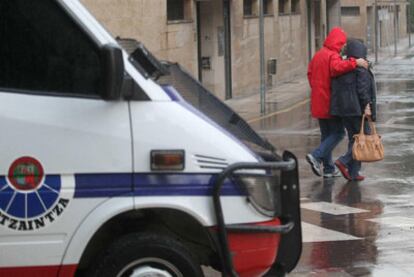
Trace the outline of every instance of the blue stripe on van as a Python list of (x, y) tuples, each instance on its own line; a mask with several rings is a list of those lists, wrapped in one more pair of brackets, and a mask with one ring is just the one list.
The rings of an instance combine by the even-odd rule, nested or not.
[(165, 85), (161, 87), (163, 88), (163, 89), (173, 102), (174, 101), (183, 101), (183, 99), (180, 94), (176, 91), (174, 87), (170, 85)]
[[(207, 174), (168, 174), (141, 173), (137, 174), (76, 174), (75, 177), (76, 186), (74, 198), (84, 198), (126, 196), (210, 196), (213, 194), (213, 189), (210, 183), (217, 175)], [(245, 195), (241, 188), (230, 180), (226, 180), (222, 189), (222, 195), (233, 196)]]
[(74, 198), (97, 197), (111, 197), (125, 195), (127, 196), (132, 194), (132, 187), (133, 174), (124, 173), (118, 173), (114, 174), (75, 174), (75, 191)]

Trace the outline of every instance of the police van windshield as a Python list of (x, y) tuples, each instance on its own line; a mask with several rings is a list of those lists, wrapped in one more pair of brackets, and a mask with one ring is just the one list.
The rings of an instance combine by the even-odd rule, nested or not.
[[(235, 112), (206, 88), (188, 72), (182, 68), (179, 64), (159, 61), (140, 43), (132, 39), (118, 39), (118, 43), (130, 54), (129, 61), (147, 78), (151, 78), (162, 86), (169, 85), (174, 87), (184, 99), (220, 126), (225, 129), (240, 140), (256, 153), (260, 153), (262, 157), (274, 159), (275, 148), (267, 141), (256, 133), (244, 119), (243, 119)], [(142, 57), (143, 53), (146, 57)]]

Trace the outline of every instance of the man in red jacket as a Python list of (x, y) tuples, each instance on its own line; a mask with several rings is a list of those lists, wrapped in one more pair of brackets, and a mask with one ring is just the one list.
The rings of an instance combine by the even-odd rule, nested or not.
[[(330, 110), (331, 78), (347, 73), (353, 70), (358, 66), (368, 68), (368, 63), (363, 59), (355, 59), (351, 58), (344, 61), (340, 55), (340, 52), (346, 43), (347, 37), (345, 32), (340, 27), (336, 27), (331, 30), (326, 39), (322, 48), (313, 57), (308, 67), (308, 79), (311, 89), (311, 109), (312, 117), (318, 119), (321, 133), (321, 142), (319, 146), (305, 157), (310, 164), (314, 173), (319, 176), (332, 177), (336, 175), (336, 171), (332, 158), (332, 151), (339, 143), (343, 138), (345, 134), (343, 125), (340, 119), (331, 116), (329, 112)], [(323, 173), (321, 167), (321, 162), (323, 165)]]

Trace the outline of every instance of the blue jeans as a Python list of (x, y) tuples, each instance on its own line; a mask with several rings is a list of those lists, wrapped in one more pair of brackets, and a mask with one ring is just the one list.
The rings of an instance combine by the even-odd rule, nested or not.
[(345, 136), (344, 126), (340, 118), (332, 118), (328, 119), (318, 119), (319, 123), (321, 135), (321, 142), (318, 148), (317, 148), (311, 153), (318, 161), (323, 163), (324, 169), (324, 173), (334, 173), (335, 167), (332, 158), (332, 152), (335, 148)]
[[(354, 117), (343, 117), (342, 120), (348, 134), (348, 139), (349, 139), (347, 152), (342, 156), (338, 159), (348, 168), (348, 170), (352, 179), (355, 179), (359, 174), (361, 167), (361, 162), (353, 159), (352, 152), (352, 148), (355, 140), (353, 136), (360, 132), (362, 116), (356, 116)], [(365, 120), (364, 129), (365, 134), (369, 134), (370, 132), (369, 124)]]

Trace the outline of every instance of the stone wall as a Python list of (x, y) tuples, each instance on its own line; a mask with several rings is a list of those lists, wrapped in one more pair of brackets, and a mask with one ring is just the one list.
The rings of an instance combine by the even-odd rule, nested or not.
[[(355, 0), (342, 0), (341, 5), (344, 7), (360, 7), (360, 16), (346, 16), (342, 15), (342, 25), (343, 27), (350, 37), (362, 39), (364, 42), (368, 42), (372, 49), (374, 48), (375, 28), (375, 16), (374, 1), (372, 0), (359, 1)], [(379, 14), (379, 39), (380, 47), (388, 46), (394, 43), (394, 14), (393, 10), (394, 2), (378, 0)], [(398, 18), (397, 40), (407, 36), (407, 19), (406, 12), (407, 6), (406, 1), (398, 0), (396, 4), (400, 6), (400, 10)]]
[[(198, 76), (198, 55), (196, 13), (195, 1), (189, 1), (191, 4), (189, 17), (184, 21), (168, 22), (166, 15), (166, 0), (81, 0), (96, 18), (110, 31), (112, 35), (127, 38), (134, 38), (144, 43), (149, 50), (158, 58), (180, 63), (195, 76)], [(265, 16), (265, 63), (270, 58), (277, 58), (278, 75), (271, 77), (267, 76), (267, 82), (269, 89), (281, 82), (289, 81), (298, 76), (306, 76), (308, 54), (307, 50), (308, 44), (307, 13), (306, 0), (300, 0), (300, 13), (279, 15), (278, 6), (278, 0), (273, 0), (272, 11), (270, 15)], [(258, 16), (244, 17), (243, 12), (243, 0), (231, 0), (231, 47), (233, 97), (238, 97), (259, 93), (260, 83), (259, 22)], [(203, 54), (212, 56), (212, 71), (202, 71), (204, 84), (223, 100), (225, 91), (224, 62), (223, 56), (217, 55), (217, 42), (213, 41), (212, 43), (204, 45)], [(211, 0), (211, 4), (214, 8), (207, 14), (201, 13), (201, 19), (203, 23), (211, 24), (211, 40), (217, 40), (217, 30), (222, 24), (222, 12), (217, 5), (221, 5), (222, 0)], [(202, 36), (201, 43), (207, 38)], [(210, 32), (207, 27), (206, 32)]]
[[(257, 16), (253, 17), (243, 17), (243, 6), (241, 5), (242, 1), (234, 1), (232, 6), (233, 10), (232, 19), (232, 61), (233, 89), (235, 98), (236, 97), (247, 95), (259, 92), (260, 80), (260, 62), (259, 19)], [(264, 17), (264, 23), (265, 59), (266, 60), (275, 55), (275, 51), (276, 47), (274, 37), (274, 31), (276, 23), (273, 15)]]
[(166, 10), (166, 0), (80, 0), (90, 11), (105, 27), (113, 36), (133, 38), (144, 43), (147, 48), (160, 59), (166, 59), (172, 61), (181, 63), (185, 68), (196, 75), (198, 70), (195, 13), (194, 5), (192, 4), (189, 18), (185, 21), (173, 23), (167, 23)]
[(342, 14), (341, 19), (342, 26), (348, 35), (348, 37), (353, 38), (360, 39), (366, 42), (367, 38), (367, 28), (366, 30), (367, 22), (367, 8), (366, 1), (347, 0), (343, 0), (341, 3), (342, 7), (349, 8), (358, 7), (360, 14), (358, 15), (346, 15)]
[[(274, 1), (273, 6), (273, 14), (269, 15), (264, 18), (266, 78), (267, 87), (270, 89), (280, 82), (290, 81), (294, 78), (300, 76), (306, 76), (308, 51), (306, 2), (301, 0), (299, 13), (279, 15), (278, 6), (278, 1)], [(242, 0), (233, 1), (232, 34), (233, 89), (236, 97), (255, 93), (259, 93), (260, 83), (259, 28), (259, 17), (243, 17)], [(267, 61), (271, 58), (277, 58), (277, 72), (276, 76), (271, 76), (267, 75)]]
[(306, 17), (300, 14), (296, 15), (279, 16), (279, 40), (278, 63), (278, 70), (277, 81), (290, 81), (299, 75), (306, 75), (307, 61), (307, 33), (305, 21)]

